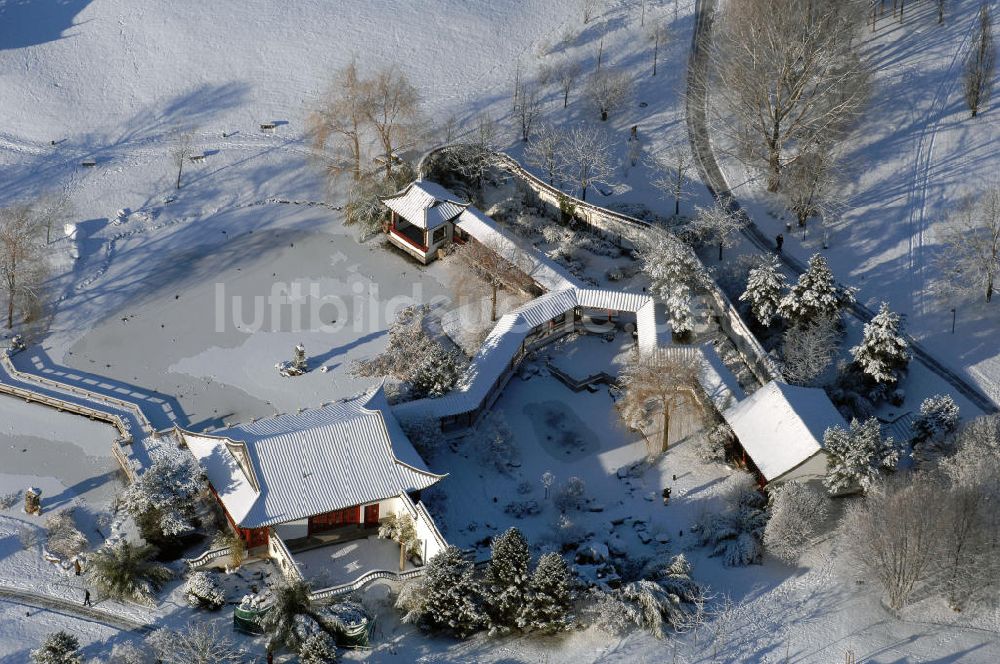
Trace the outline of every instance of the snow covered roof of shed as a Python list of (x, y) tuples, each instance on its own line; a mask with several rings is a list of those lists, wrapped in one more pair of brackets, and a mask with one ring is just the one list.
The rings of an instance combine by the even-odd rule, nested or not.
[(384, 204), (410, 223), (423, 229), (431, 230), (457, 218), (470, 204), (460, 201), (449, 191), (436, 183), (424, 180), (416, 180), (401, 191), (393, 195), (381, 198)]
[(391, 497), (428, 487), (444, 476), (430, 473), (395, 419), (380, 387), (370, 394), (295, 414), (281, 415), (207, 434), (180, 431), (185, 443), (201, 465), (228, 513), (239, 526), (250, 528), (263, 527)]
[(771, 381), (744, 400), (723, 412), (723, 416), (760, 472), (769, 483), (808, 460), (821, 451), (825, 429), (835, 425), (846, 426), (845, 421), (822, 389), (794, 386), (775, 381)]

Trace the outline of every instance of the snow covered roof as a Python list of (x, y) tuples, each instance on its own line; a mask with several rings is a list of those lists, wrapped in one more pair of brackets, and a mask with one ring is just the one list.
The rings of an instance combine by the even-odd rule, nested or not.
[(723, 412), (724, 417), (734, 431), (742, 446), (766, 480), (770, 482), (805, 462), (821, 451), (825, 429), (835, 425), (846, 426), (845, 421), (822, 389), (793, 386), (772, 380), (743, 401)]
[(508, 246), (516, 249), (525, 259), (524, 271), (537, 283), (548, 292), (570, 288), (583, 288), (582, 284), (565, 269), (549, 259), (535, 247), (517, 244), (498, 228), (492, 219), (473, 206), (468, 206), (458, 217), (455, 223), (461, 229), (480, 242), (493, 246)]
[[(655, 320), (654, 303), (651, 297), (643, 294), (589, 289), (566, 288), (544, 294), (501, 317), (483, 342), (456, 388), (442, 397), (417, 400), (394, 406), (394, 412), (405, 418), (441, 418), (473, 411), (481, 405), (497, 381), (510, 366), (511, 362), (534, 327), (543, 324), (561, 314), (573, 311), (578, 306), (636, 313), (638, 344), (643, 352), (654, 350), (658, 344), (658, 327)], [(723, 384), (719, 378), (715, 384)]]
[[(534, 247), (518, 245), (490, 218), (471, 204), (460, 213), (455, 225), (479, 241), (494, 246), (516, 247), (525, 258), (525, 270), (533, 280), (548, 292), (500, 318), (479, 349), (455, 389), (442, 397), (423, 399), (394, 406), (394, 412), (405, 418), (442, 418), (470, 412), (481, 407), (496, 383), (510, 367), (512, 361), (533, 328), (577, 307), (635, 313), (637, 341), (640, 352), (650, 353), (670, 344), (670, 326), (658, 323), (656, 305), (652, 297), (643, 293), (586, 287), (565, 269)], [(702, 381), (709, 396), (722, 409), (743, 395), (735, 379), (710, 345), (695, 351), (704, 357)], [(433, 185), (446, 194), (447, 190)]]
[(398, 193), (381, 199), (384, 204), (410, 223), (423, 229), (431, 230), (458, 217), (469, 204), (458, 200), (451, 192), (436, 183), (424, 180), (416, 180)]
[(268, 526), (426, 488), (444, 476), (430, 473), (395, 419), (380, 387), (371, 394), (299, 413), (277, 416), (207, 434), (180, 431), (185, 443), (201, 465), (228, 513), (239, 526), (251, 528)]

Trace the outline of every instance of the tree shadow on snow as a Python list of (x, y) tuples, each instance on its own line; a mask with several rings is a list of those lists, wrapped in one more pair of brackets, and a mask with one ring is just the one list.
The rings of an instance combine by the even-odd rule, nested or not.
[(76, 17), (92, 0), (4, 0), (0, 5), (0, 50), (9, 50), (28, 47), (59, 40), (71, 35), (65, 34), (69, 29), (82, 24), (75, 21)]

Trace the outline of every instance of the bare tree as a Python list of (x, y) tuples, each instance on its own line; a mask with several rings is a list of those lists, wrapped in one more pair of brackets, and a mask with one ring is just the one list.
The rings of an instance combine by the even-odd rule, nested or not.
[(324, 151), (334, 138), (338, 139), (337, 155), (329, 167), (330, 176), (336, 177), (349, 171), (356, 182), (362, 178), (365, 132), (369, 110), (366, 106), (371, 100), (366, 88), (368, 83), (359, 77), (356, 62), (352, 61), (334, 73), (333, 83), (328, 91), (321, 107), (310, 116), (309, 122), (314, 148), (318, 151)]
[(869, 97), (871, 70), (854, 38), (860, 31), (860, 16), (854, 3), (837, 0), (750, 0), (727, 4), (712, 42), (711, 61), (718, 81), (704, 81), (723, 102), (711, 106), (725, 111), (717, 116), (722, 128), (734, 142), (742, 159), (766, 173), (769, 191), (778, 191), (784, 167), (822, 140), (831, 141), (844, 133), (865, 108)]
[(880, 584), (886, 595), (889, 608), (897, 612), (905, 606), (914, 591), (929, 580), (933, 565), (940, 559), (941, 545), (940, 519), (941, 505), (938, 483), (926, 477), (908, 477), (889, 481), (869, 492), (864, 501), (850, 506), (843, 524), (842, 536), (857, 565)]
[(188, 129), (186, 130), (177, 130), (173, 139), (170, 151), (171, 158), (174, 165), (177, 170), (176, 181), (176, 189), (180, 189), (183, 170), (185, 164), (193, 154), (194, 129)]
[(691, 225), (691, 232), (696, 241), (711, 245), (716, 244), (718, 248), (719, 262), (723, 260), (723, 248), (735, 246), (737, 234), (747, 225), (747, 219), (741, 212), (730, 208), (728, 197), (715, 199), (712, 206), (707, 208), (697, 207), (695, 219)]
[(627, 100), (632, 91), (632, 79), (623, 71), (605, 70), (596, 72), (589, 78), (585, 93), (592, 106), (600, 112), (601, 120), (606, 121), (611, 112), (621, 107)]
[(989, 416), (972, 421), (959, 435), (957, 452), (940, 463), (947, 489), (943, 497), (942, 524), (942, 542), (944, 549), (936, 584), (953, 610), (961, 610), (967, 603), (992, 596), (1000, 579), (1000, 558), (995, 554), (1000, 548), (1000, 513), (995, 507), (1000, 498), (1000, 435), (997, 429), (998, 418)]
[(585, 25), (589, 24), (601, 7), (601, 0), (579, 0), (579, 4), (583, 22)]
[(584, 125), (577, 125), (568, 131), (561, 152), (561, 170), (580, 188), (582, 198), (585, 202), (588, 188), (594, 183), (604, 181), (613, 173), (610, 141), (605, 133), (596, 128)]
[(491, 303), (491, 320), (497, 320), (497, 300), (499, 289), (515, 292), (532, 292), (533, 282), (528, 274), (531, 270), (530, 261), (522, 248), (511, 240), (499, 235), (482, 241), (472, 239), (457, 247), (453, 253), (451, 265), (457, 268), (460, 272), (456, 277), (456, 287), (460, 289), (468, 288), (470, 282), (466, 277), (472, 276), (472, 284), (478, 283), (488, 290)]
[(816, 216), (832, 216), (841, 203), (840, 194), (842, 187), (837, 159), (832, 146), (821, 143), (814, 148), (802, 153), (787, 167), (784, 179), (783, 196), (789, 209), (795, 214), (799, 227), (804, 227), (809, 218)]
[(477, 118), (475, 127), (467, 141), (452, 146), (444, 155), (447, 167), (476, 183), (481, 191), (486, 174), (495, 161), (498, 148), (498, 130), (495, 122), (487, 112)]
[(565, 57), (556, 64), (551, 74), (551, 79), (557, 83), (559, 89), (562, 94), (564, 103), (564, 108), (568, 107), (568, 98), (579, 78), (581, 73), (581, 65), (576, 61)]
[(543, 172), (549, 184), (554, 186), (560, 163), (559, 154), (564, 141), (563, 133), (553, 125), (542, 124), (524, 150), (524, 156), (527, 163)]
[(648, 38), (653, 44), (653, 58), (652, 77), (657, 75), (658, 58), (661, 48), (666, 45), (668, 35), (665, 23), (658, 19), (653, 22), (648, 30)]
[(813, 321), (790, 327), (784, 332), (782, 347), (782, 374), (792, 383), (810, 387), (831, 365), (840, 345), (841, 339), (835, 320), (827, 317), (821, 317)]
[(42, 239), (45, 229), (44, 223), (29, 204), (0, 209), (0, 277), (7, 300), (7, 329), (13, 329), (15, 312), (19, 310), (26, 314), (31, 313), (40, 302), (43, 284), (48, 272), (48, 259)]
[(373, 127), (380, 142), (386, 177), (391, 177), (397, 149), (418, 136), (420, 127), (420, 98), (417, 90), (397, 67), (389, 66), (378, 71), (365, 88), (367, 92), (363, 106), (367, 119)]
[(52, 227), (57, 226), (71, 216), (72, 210), (72, 204), (68, 196), (64, 193), (50, 193), (39, 197), (32, 206), (32, 212), (37, 218), (39, 223), (45, 227), (45, 243), (50, 244)]
[(686, 144), (676, 144), (670, 148), (665, 156), (653, 156), (651, 165), (658, 174), (653, 181), (654, 186), (660, 191), (666, 193), (674, 199), (675, 208), (674, 216), (680, 216), (680, 202), (690, 181), (690, 173), (692, 166), (692, 160), (689, 148)]
[(992, 34), (992, 20), (989, 5), (985, 3), (980, 7), (977, 29), (966, 56), (965, 69), (963, 78), (965, 98), (971, 113), (972, 117), (976, 117), (981, 109), (988, 103), (991, 95), (996, 62), (996, 51)]
[(680, 407), (698, 408), (699, 377), (701, 370), (700, 356), (683, 348), (670, 348), (647, 354), (633, 353), (618, 380), (623, 395), (617, 404), (622, 420), (633, 429), (641, 429), (650, 422), (653, 411), (659, 410), (661, 418), (661, 435), (658, 441), (647, 439), (647, 446), (650, 457), (665, 451), (669, 447), (671, 418)]
[(159, 660), (167, 664), (238, 664), (245, 661), (246, 653), (224, 634), (220, 634), (216, 628), (203, 622), (197, 622), (181, 630), (162, 629), (155, 632), (149, 640)]
[(991, 301), (997, 277), (1000, 272), (1000, 181), (993, 183), (982, 193), (973, 197), (968, 197), (948, 219), (942, 232), (944, 249), (938, 260), (938, 265), (946, 284), (956, 289), (984, 292), (986, 303)]
[(522, 141), (528, 141), (531, 134), (531, 129), (541, 112), (541, 102), (536, 85), (522, 78), (519, 84), (519, 90), (516, 98), (514, 115), (519, 127)]

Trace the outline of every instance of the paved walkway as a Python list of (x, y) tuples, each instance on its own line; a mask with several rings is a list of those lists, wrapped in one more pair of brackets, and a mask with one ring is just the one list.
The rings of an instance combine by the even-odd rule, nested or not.
[(130, 631), (142, 634), (150, 633), (155, 627), (151, 624), (142, 622), (126, 617), (105, 612), (94, 607), (85, 607), (78, 603), (59, 598), (23, 590), (0, 587), (0, 600), (4, 600), (14, 603), (50, 611), (82, 620), (96, 623), (122, 631)]
[[(727, 196), (731, 210), (744, 216), (748, 222), (742, 231), (750, 242), (763, 252), (774, 253), (775, 245), (760, 230), (734, 197), (715, 156), (708, 133), (707, 114), (708, 90), (702, 82), (707, 79), (703, 74), (707, 65), (707, 52), (711, 37), (716, 0), (696, 0), (696, 17), (688, 68), (686, 106), (686, 117), (689, 140), (700, 176), (713, 196)], [(974, 385), (936, 359), (911, 336), (905, 335), (914, 357), (984, 412), (989, 413), (1000, 412), (998, 406)], [(785, 252), (779, 256), (796, 278), (807, 269), (802, 262)], [(862, 303), (855, 303), (848, 311), (864, 323), (870, 321), (876, 314)]]

